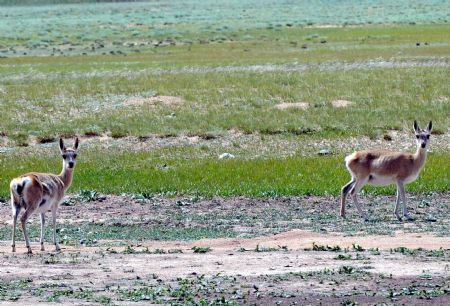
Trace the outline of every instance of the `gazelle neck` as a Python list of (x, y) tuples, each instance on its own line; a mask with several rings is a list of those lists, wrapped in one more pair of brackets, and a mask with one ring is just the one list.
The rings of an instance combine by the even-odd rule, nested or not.
[(415, 162), (417, 163), (419, 167), (422, 167), (425, 162), (427, 154), (427, 148), (423, 148), (419, 145), (418, 147), (417, 145), (416, 153), (415, 151), (414, 158)]
[(62, 181), (64, 185), (64, 189), (67, 190), (70, 186), (72, 182), (73, 172), (74, 168), (66, 168), (63, 162), (63, 167), (62, 171), (59, 176), (59, 177)]

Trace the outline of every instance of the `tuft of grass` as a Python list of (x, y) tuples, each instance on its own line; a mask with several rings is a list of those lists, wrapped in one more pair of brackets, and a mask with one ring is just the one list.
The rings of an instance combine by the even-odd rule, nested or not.
[(206, 253), (211, 251), (213, 250), (209, 247), (193, 246), (192, 249), (194, 253)]
[(340, 246), (336, 245), (337, 246), (319, 245), (318, 245), (314, 242), (313, 241), (312, 248), (307, 248), (304, 250), (311, 251), (327, 251), (338, 252), (342, 250)]

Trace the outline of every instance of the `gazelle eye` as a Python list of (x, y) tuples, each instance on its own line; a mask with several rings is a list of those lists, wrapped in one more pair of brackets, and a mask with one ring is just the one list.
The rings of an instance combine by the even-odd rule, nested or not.
[(62, 155), (63, 159), (66, 159), (68, 157), (66, 156), (68, 155), (64, 154)]
[(430, 137), (430, 135), (426, 135), (426, 138), (429, 139)]
[(73, 156), (74, 160), (77, 156), (77, 154), (74, 154)]
[(421, 137), (418, 135), (416, 135), (416, 138), (419, 139)]

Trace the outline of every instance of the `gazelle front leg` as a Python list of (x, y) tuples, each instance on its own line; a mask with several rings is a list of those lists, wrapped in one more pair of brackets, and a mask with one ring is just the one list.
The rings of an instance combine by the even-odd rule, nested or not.
[(406, 195), (404, 186), (403, 182), (400, 182), (399, 187), (399, 189), (403, 204), (403, 214), (405, 218), (409, 221), (415, 220), (414, 219), (409, 213), (407, 209), (406, 202)]
[(55, 249), (58, 253), (60, 250), (60, 248), (57, 242), (56, 237), (56, 215), (57, 211), (56, 207), (54, 207), (52, 208), (52, 212), (53, 230), (53, 242), (55, 246)]
[(40, 215), (41, 223), (41, 232), (40, 239), (41, 251), (45, 251), (44, 244), (44, 233), (45, 217), (45, 213), (41, 213)]
[(396, 203), (394, 211), (394, 214), (400, 222), (402, 219), (399, 213), (400, 205), (400, 201), (402, 196), (401, 192), (401, 188), (402, 184), (399, 182), (397, 182), (397, 188), (396, 199)]

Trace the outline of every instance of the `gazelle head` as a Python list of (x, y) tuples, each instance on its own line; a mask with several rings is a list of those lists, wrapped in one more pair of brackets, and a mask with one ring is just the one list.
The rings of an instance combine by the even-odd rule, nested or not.
[(59, 142), (59, 146), (62, 158), (63, 158), (63, 165), (64, 169), (72, 169), (75, 167), (76, 161), (77, 153), (79, 142), (78, 138), (75, 139), (75, 142), (73, 148), (67, 148), (65, 147), (64, 142), (62, 138), (60, 138)]
[(419, 148), (426, 149), (427, 145), (429, 141), (430, 136), (432, 129), (432, 121), (430, 121), (426, 130), (421, 130), (417, 122), (418, 121), (414, 121), (414, 128), (416, 139), (417, 147)]

